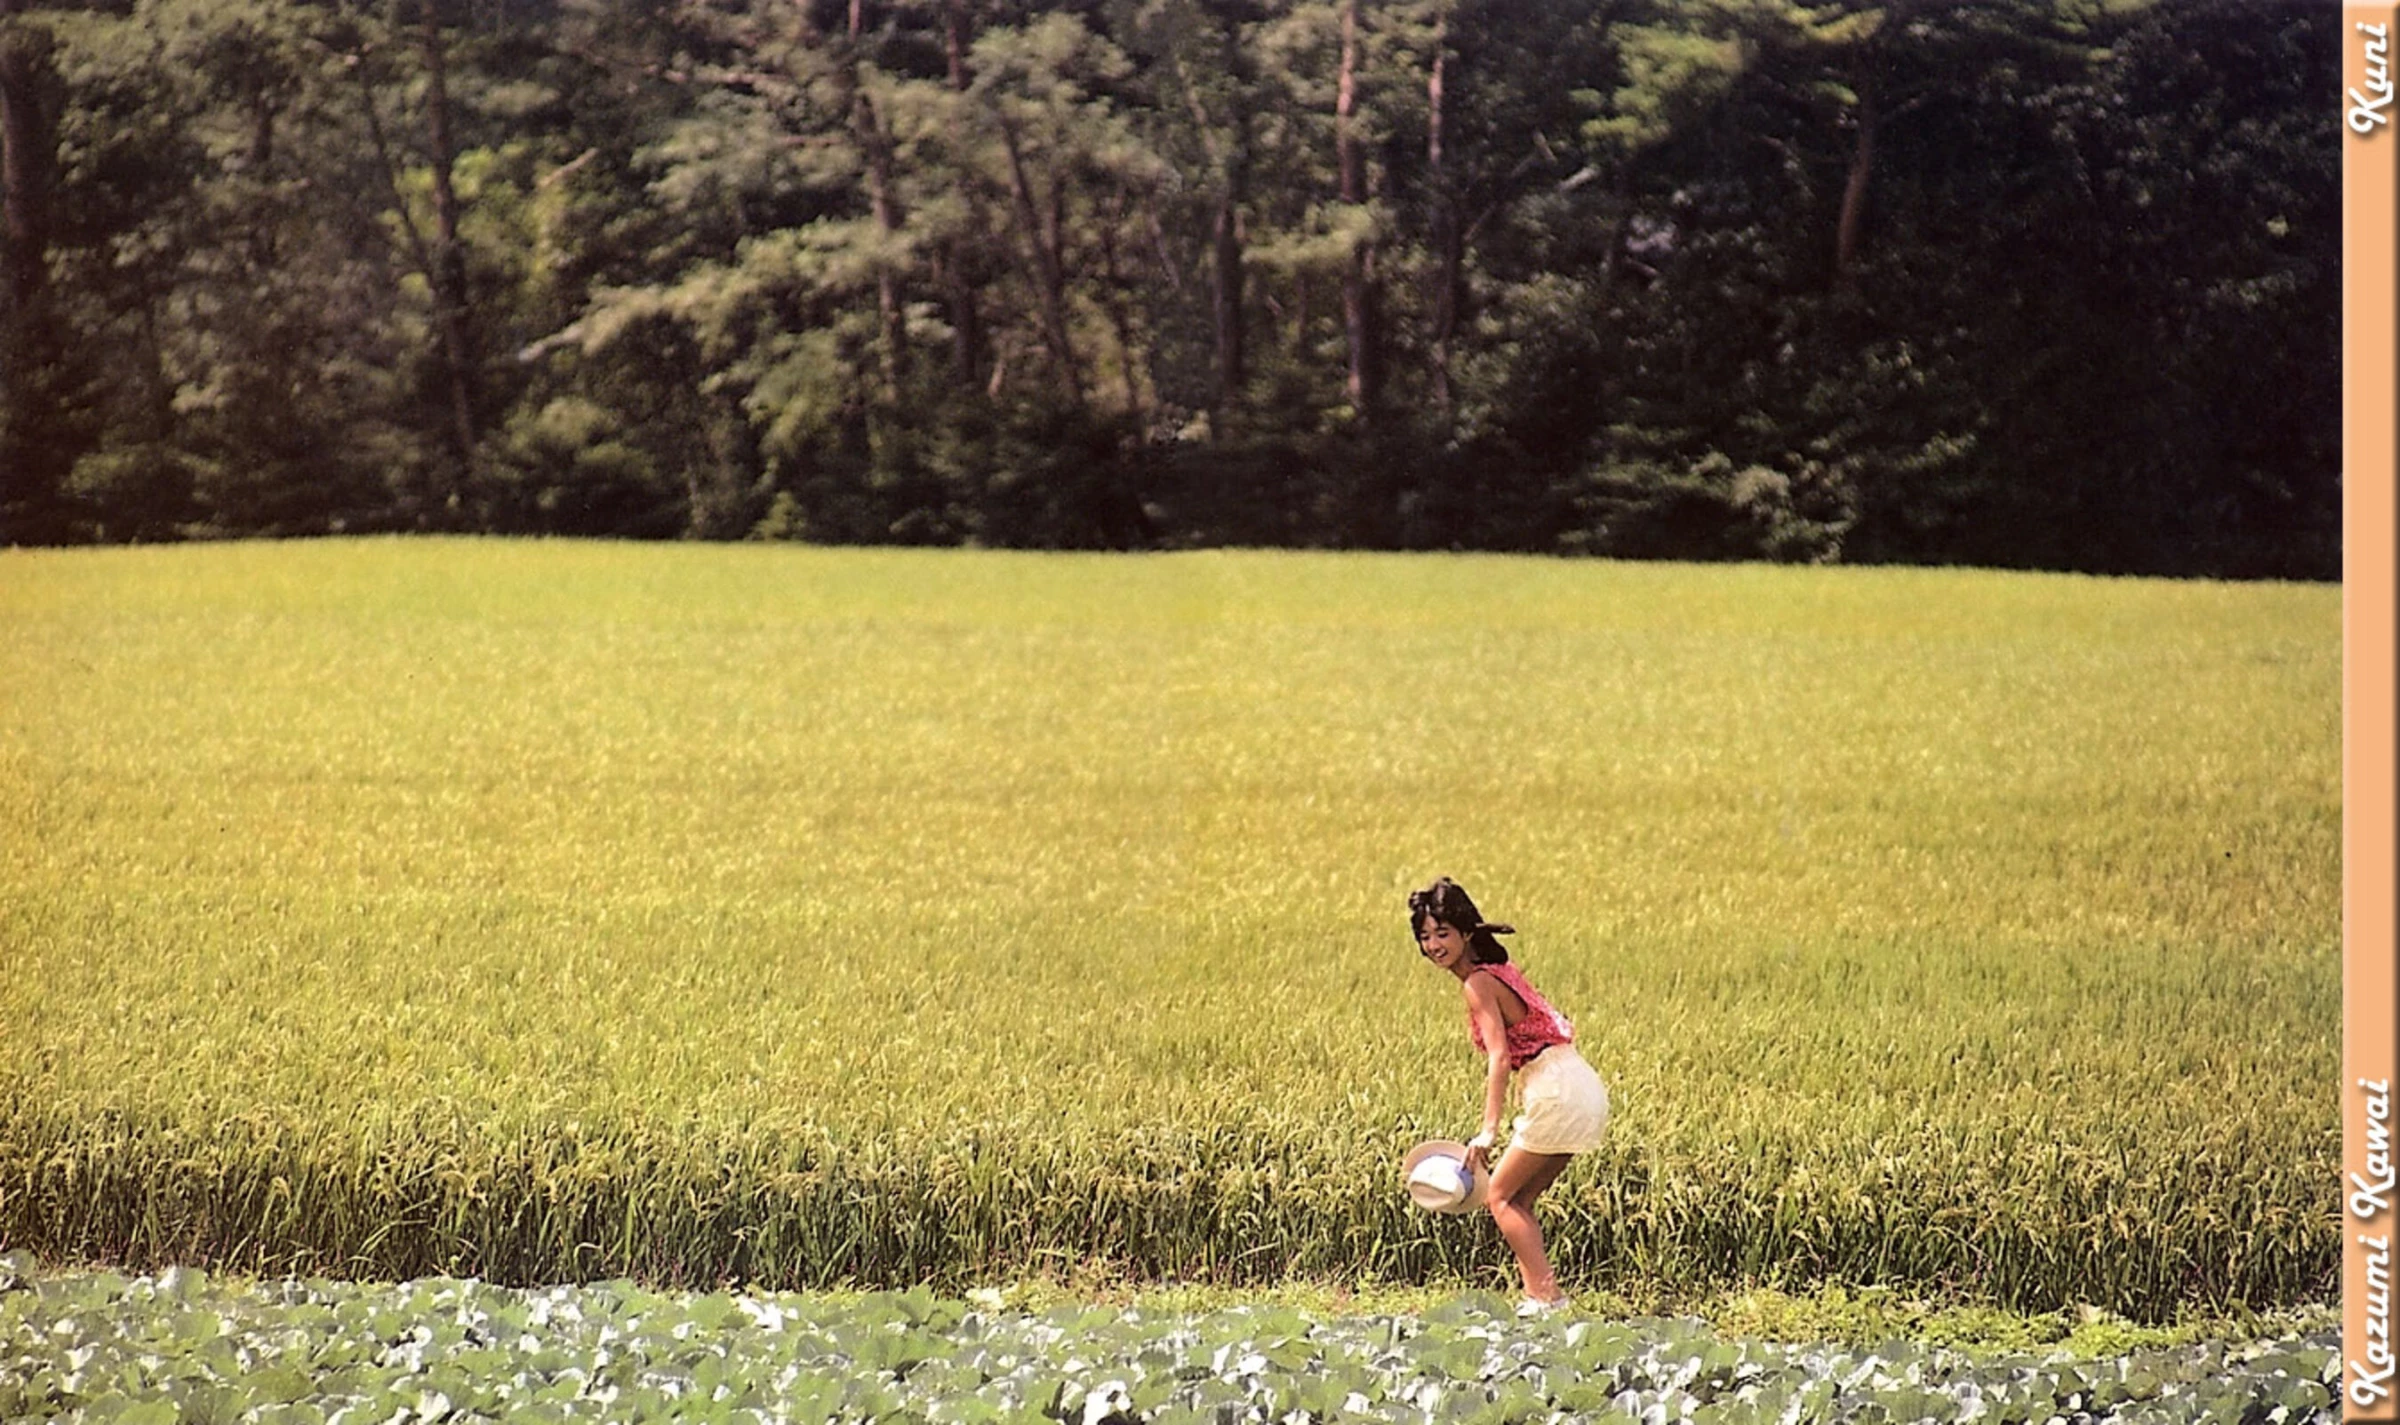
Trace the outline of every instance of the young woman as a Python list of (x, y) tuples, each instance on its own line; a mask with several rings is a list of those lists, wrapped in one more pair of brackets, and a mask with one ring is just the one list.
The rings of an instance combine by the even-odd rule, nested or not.
[[(1468, 1143), (1469, 1167), (1489, 1175), (1487, 1206), (1519, 1263), (1526, 1295), (1519, 1314), (1552, 1312), (1567, 1304), (1548, 1260), (1532, 1203), (1556, 1180), (1575, 1154), (1598, 1146), (1610, 1110), (1605, 1086), (1573, 1047), (1573, 1024), (1545, 1000), (1513, 965), (1496, 935), (1513, 933), (1513, 927), (1484, 921), (1467, 892), (1445, 876), (1408, 897), (1412, 927), (1423, 957), (1460, 980), (1473, 1045), (1487, 1060), (1481, 1129)], [(1488, 1160), (1506, 1104), (1512, 1074), (1520, 1076), (1524, 1113), (1515, 1120), (1511, 1142), (1494, 1168)]]

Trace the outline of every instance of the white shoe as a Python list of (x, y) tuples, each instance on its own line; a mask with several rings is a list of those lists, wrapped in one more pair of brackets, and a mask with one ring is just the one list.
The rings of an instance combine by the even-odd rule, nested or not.
[(1564, 1294), (1546, 1301), (1530, 1297), (1522, 1299), (1515, 1310), (1516, 1317), (1523, 1319), (1533, 1319), (1547, 1317), (1563, 1311), (1571, 1304)]

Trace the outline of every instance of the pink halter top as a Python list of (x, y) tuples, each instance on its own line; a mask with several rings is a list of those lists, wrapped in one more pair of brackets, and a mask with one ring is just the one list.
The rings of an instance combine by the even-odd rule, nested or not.
[[(1573, 1043), (1573, 1023), (1546, 1001), (1511, 963), (1481, 965), (1479, 969), (1492, 975), (1516, 994), (1527, 1010), (1517, 1023), (1505, 1029), (1506, 1050), (1511, 1071), (1521, 1068), (1550, 1045)], [(1478, 1052), (1489, 1052), (1471, 1012), (1468, 1016), (1471, 1041)]]

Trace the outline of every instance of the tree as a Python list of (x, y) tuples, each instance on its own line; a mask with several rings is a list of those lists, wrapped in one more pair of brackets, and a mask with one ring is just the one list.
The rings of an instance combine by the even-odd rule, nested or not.
[(460, 6), (453, 0), (125, 0), (102, 7), (0, 0), (0, 519), (12, 541), (413, 528), (1064, 545), (1241, 542), (1578, 550), (1638, 556), (1953, 560), (2152, 572), (2328, 573), (2338, 567), (2336, 135), (2309, 106), (2334, 75), (2333, 22), (2268, 0), (2195, 11), (2101, 0), (1201, 0), (632, 0)]
[[(1238, 0), (1149, 0), (1132, 17), (1129, 42), (1146, 63), (1158, 91), (1150, 111), (1146, 142), (1174, 169), (1189, 200), (1172, 212), (1158, 215), (1157, 241), (1164, 250), (1183, 232), (1197, 262), (1165, 261), (1168, 293), (1181, 294), (1186, 266), (1206, 267), (1207, 382), (1191, 392), (1190, 405), (1208, 412), (1208, 434), (1222, 439), (1239, 423), (1249, 371), (1250, 297), (1246, 242), (1256, 145), (1252, 116), (1265, 100), (1255, 52), (1257, 27), (1266, 17), (1265, 9)], [(1153, 310), (1171, 311), (1175, 303), (1153, 300)]]
[(56, 167), (56, 127), (61, 88), (53, 59), (56, 39), (26, 0), (0, 0), (0, 540), (48, 540), (59, 536), (59, 490), (73, 458), (75, 439), (65, 408), (69, 377), (50, 298), (47, 265), (51, 233), (51, 197)]

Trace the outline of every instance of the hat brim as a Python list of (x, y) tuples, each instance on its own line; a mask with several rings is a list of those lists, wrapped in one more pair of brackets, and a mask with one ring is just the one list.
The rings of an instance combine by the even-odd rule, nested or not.
[(1467, 1145), (1454, 1140), (1430, 1139), (1420, 1143), (1408, 1151), (1401, 1166), (1401, 1177), (1404, 1185), (1421, 1162), (1436, 1155), (1451, 1157), (1467, 1166), (1470, 1185), (1468, 1193), (1456, 1205), (1426, 1209), (1447, 1215), (1457, 1215), (1475, 1211), (1484, 1207), (1488, 1198), (1489, 1170), (1475, 1170), (1469, 1158)]

